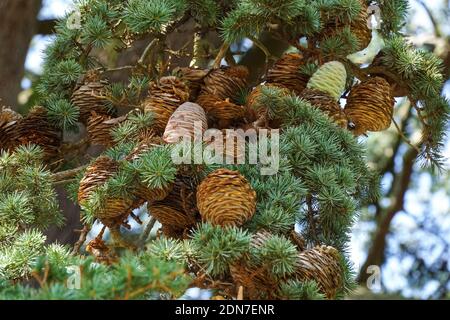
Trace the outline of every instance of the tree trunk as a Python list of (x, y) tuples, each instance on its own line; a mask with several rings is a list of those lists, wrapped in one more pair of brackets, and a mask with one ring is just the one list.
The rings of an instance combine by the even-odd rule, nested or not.
[(30, 42), (36, 31), (37, 23), (37, 15), (41, 6), (41, 0), (0, 0), (0, 100), (0, 104), (11, 106), (17, 109), (17, 98), (20, 91), (20, 87), (21, 81), (24, 75), (24, 65)]

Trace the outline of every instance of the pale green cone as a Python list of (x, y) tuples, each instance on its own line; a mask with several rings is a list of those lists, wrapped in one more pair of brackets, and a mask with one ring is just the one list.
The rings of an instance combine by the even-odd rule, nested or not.
[(345, 89), (347, 75), (345, 67), (341, 62), (335, 61), (331, 61), (323, 65), (316, 71), (307, 84), (307, 88), (312, 89), (316, 89), (328, 94), (335, 99), (339, 100), (341, 96)]

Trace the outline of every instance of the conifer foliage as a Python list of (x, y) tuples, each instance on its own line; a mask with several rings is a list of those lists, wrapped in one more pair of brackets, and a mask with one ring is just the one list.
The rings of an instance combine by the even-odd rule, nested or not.
[[(361, 206), (378, 196), (378, 175), (366, 165), (363, 135), (387, 129), (392, 122), (396, 93), (400, 87), (414, 105), (423, 134), (420, 146), (423, 158), (437, 167), (442, 163), (441, 148), (449, 113), (449, 103), (439, 95), (443, 82), (439, 58), (411, 47), (400, 32), (407, 12), (407, 1), (323, 0), (243, 0), (221, 1), (199, 0), (80, 0), (75, 3), (82, 20), (77, 28), (70, 23), (72, 12), (57, 24), (55, 41), (47, 48), (43, 73), (36, 86), (39, 105), (23, 117), (4, 107), (0, 112), (0, 298), (81, 299), (139, 299), (178, 298), (190, 287), (206, 288), (226, 298), (236, 298), (239, 292), (249, 299), (335, 299), (344, 297), (353, 288), (353, 269), (348, 253), (349, 232)], [(278, 171), (264, 175), (265, 159), (255, 163), (196, 161), (178, 164), (172, 156), (187, 149), (194, 158), (196, 146), (179, 142), (179, 137), (195, 138), (195, 120), (203, 133), (209, 128), (220, 134), (228, 129), (279, 130), (279, 140), (257, 149), (275, 147)], [(84, 228), (74, 249), (55, 244), (46, 244), (43, 233), (48, 226), (63, 224), (53, 184), (64, 184), (81, 208)], [(233, 47), (247, 38), (266, 55), (266, 70), (256, 83), (249, 82), (249, 72)], [(170, 48), (168, 38), (186, 23), (194, 23), (196, 31), (186, 46), (192, 65), (171, 65), (172, 60), (187, 53)], [(369, 66), (355, 65), (348, 56), (368, 46), (374, 32), (379, 32), (386, 44)], [(144, 39), (148, 44), (134, 64), (125, 67), (100, 58), (99, 52), (123, 52)], [(85, 152), (84, 145), (103, 145), (101, 153), (75, 169), (65, 153), (73, 147)], [(259, 38), (266, 32), (290, 45), (289, 52), (275, 59)], [(369, 29), (369, 4), (379, 5), (384, 20), (379, 31)], [(224, 153), (236, 161), (249, 154), (252, 147), (248, 141), (244, 150), (228, 144)], [(222, 45), (203, 56), (207, 31), (220, 35)], [(67, 267), (83, 269), (80, 288), (69, 287)], [(87, 132), (82, 141), (68, 143), (64, 138), (68, 132), (85, 127)], [(138, 237), (128, 235), (132, 220), (144, 225)], [(114, 73), (129, 75), (127, 81), (115, 81)], [(198, 67), (196, 62), (208, 59), (206, 70)], [(220, 141), (201, 141), (202, 146)], [(146, 213), (138, 216), (137, 209)]]

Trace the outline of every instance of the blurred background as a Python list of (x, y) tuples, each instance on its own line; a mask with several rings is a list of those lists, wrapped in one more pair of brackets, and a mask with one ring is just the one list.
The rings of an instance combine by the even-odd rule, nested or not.
[[(391, 298), (450, 299), (450, 177), (448, 171), (450, 164), (450, 138), (445, 143), (446, 168), (439, 173), (421, 166), (413, 149), (398, 135), (395, 126), (389, 131), (371, 135), (367, 140), (369, 163), (382, 174), (382, 197), (376, 202), (362, 209), (359, 221), (354, 227), (350, 247), (360, 287), (349, 299), (387, 299)], [(56, 19), (72, 9), (72, 0), (0, 0), (0, 105), (8, 105), (24, 113), (33, 103), (33, 85), (42, 73), (43, 51), (54, 38), (52, 34)], [(444, 60), (447, 81), (441, 93), (450, 99), (450, 0), (410, 0), (410, 15), (404, 31), (416, 46), (435, 53)], [(407, 137), (414, 141), (420, 133), (412, 108), (406, 99), (398, 99), (395, 118)], [(49, 239), (57, 239), (65, 244), (75, 241), (71, 231), (77, 222), (79, 213), (77, 207), (63, 200), (62, 207), (69, 219), (69, 226), (57, 234), (50, 235)], [(244, 50), (250, 49), (244, 44)]]

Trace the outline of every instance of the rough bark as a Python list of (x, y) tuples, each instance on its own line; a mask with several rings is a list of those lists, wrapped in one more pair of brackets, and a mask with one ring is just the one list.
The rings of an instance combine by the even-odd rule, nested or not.
[(41, 0), (2, 0), (0, 3), (0, 94), (1, 104), (17, 107), (17, 97), (20, 91), (20, 84), (24, 74), (24, 65), (30, 42), (36, 31), (37, 25), (37, 15), (41, 6)]

